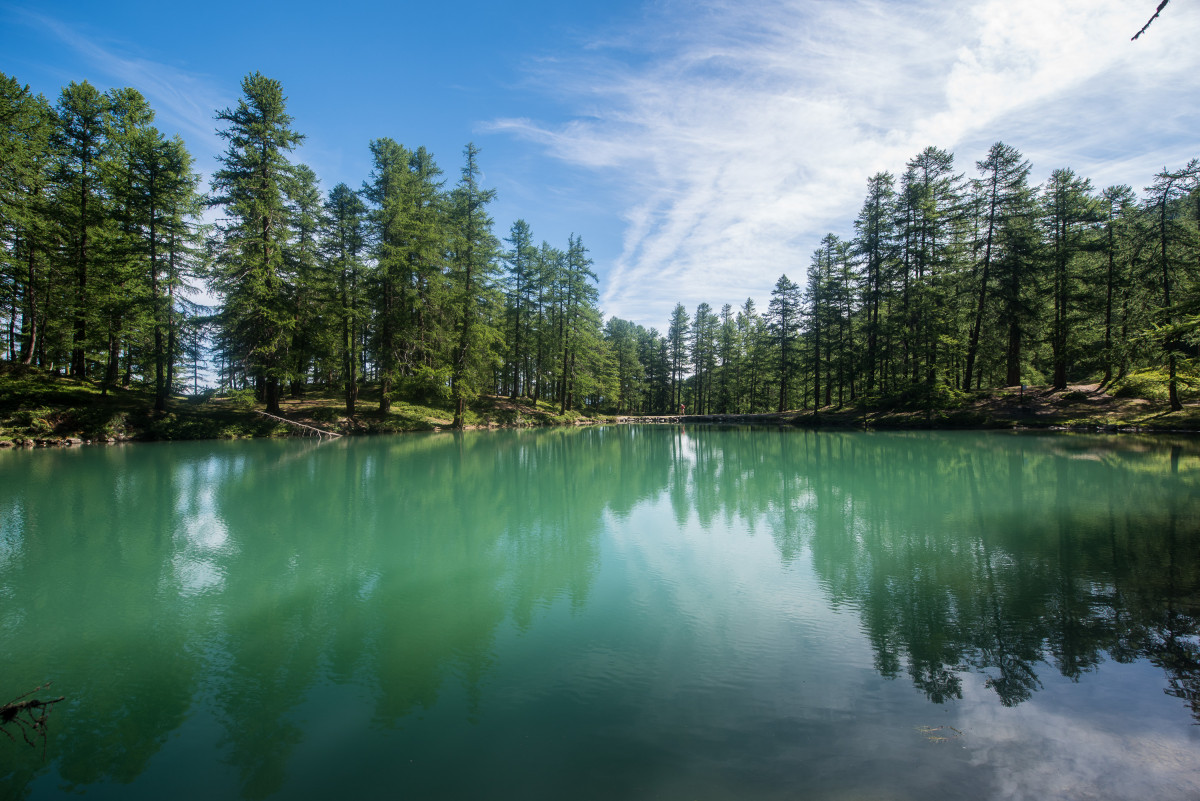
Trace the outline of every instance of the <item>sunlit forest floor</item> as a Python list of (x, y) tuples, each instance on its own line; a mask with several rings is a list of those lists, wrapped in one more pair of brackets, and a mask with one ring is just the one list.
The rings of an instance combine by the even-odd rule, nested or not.
[[(1062, 391), (1046, 386), (1009, 387), (978, 391), (946, 402), (923, 404), (919, 398), (897, 403), (883, 401), (847, 404), (840, 408), (826, 407), (817, 412), (802, 412), (791, 418), (797, 425), (864, 426), (875, 428), (1019, 428), (1105, 430), (1200, 431), (1200, 398), (1184, 396), (1183, 410), (1171, 412), (1165, 390), (1153, 382), (1128, 382), (1112, 391), (1096, 382), (1072, 384)], [(1135, 395), (1130, 391), (1135, 385), (1141, 392)]]
[[(1121, 431), (1200, 431), (1200, 399), (1192, 392), (1185, 393), (1184, 410), (1171, 412), (1161, 382), (1145, 378), (1125, 382), (1112, 392), (1095, 382), (1075, 384), (1059, 391), (1037, 386), (1015, 387), (924, 397), (917, 395), (849, 401), (823, 407), (766, 415), (687, 415), (686, 422), (756, 422), (842, 428), (975, 428), (979, 429), (1052, 428)], [(55, 377), (35, 370), (0, 370), (0, 447), (60, 445), (135, 440), (167, 440), (289, 436), (305, 431), (261, 414), (263, 408), (248, 390), (220, 395), (211, 392), (170, 398), (166, 412), (154, 412), (152, 392), (140, 387), (104, 389), (94, 382)], [(360, 392), (355, 416), (346, 415), (342, 393), (315, 389), (281, 400), (281, 411), (287, 420), (339, 434), (365, 434), (436, 430), (450, 427), (454, 415), (449, 402), (394, 400), (389, 413), (379, 413), (379, 387), (367, 386)], [(573, 411), (561, 416), (554, 404), (483, 395), (472, 402), (465, 417), (468, 428), (563, 425), (639, 420), (637, 416), (584, 415)]]
[[(53, 376), (34, 370), (0, 368), (0, 447), (60, 445), (137, 440), (176, 440), (284, 436), (297, 435), (302, 430), (261, 414), (265, 407), (255, 401), (250, 391), (172, 396), (165, 412), (154, 412), (153, 391), (140, 387), (103, 388), (98, 383)], [(379, 412), (379, 387), (368, 385), (360, 391), (355, 416), (346, 415), (342, 392), (309, 388), (301, 395), (283, 397), (280, 404), (284, 418), (319, 429), (340, 434), (365, 434), (439, 430), (453, 424), (453, 408), (449, 401), (414, 402), (396, 398), (387, 414)], [(557, 405), (526, 400), (518, 402), (495, 396), (481, 396), (471, 403), (465, 415), (466, 428), (557, 425), (602, 422), (609, 418), (601, 415), (587, 416), (572, 411), (559, 415)]]

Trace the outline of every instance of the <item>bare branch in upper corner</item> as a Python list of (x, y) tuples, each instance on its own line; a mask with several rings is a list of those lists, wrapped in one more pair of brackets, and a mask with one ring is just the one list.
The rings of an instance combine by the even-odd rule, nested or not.
[(1137, 40), (1150, 26), (1161, 13), (1170, 0), (1161, 0), (1155, 12), (1142, 28), (1131, 38), (1131, 42)]

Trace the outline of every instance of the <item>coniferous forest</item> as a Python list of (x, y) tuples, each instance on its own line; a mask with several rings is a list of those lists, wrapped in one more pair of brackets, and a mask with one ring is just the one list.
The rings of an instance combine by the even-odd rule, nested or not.
[[(495, 192), (481, 184), (480, 152), (467, 144), (456, 172), (448, 175), (422, 146), (412, 150), (387, 137), (369, 142), (373, 168), (358, 188), (340, 184), (323, 193), (314, 171), (290, 157), (305, 136), (293, 128), (280, 83), (256, 73), (245, 77), (238, 105), (215, 112), (218, 133), (227, 145), (208, 186), (202, 185), (184, 141), (155, 129), (153, 109), (134, 88), (101, 92), (87, 82), (69, 84), (54, 103), (0, 75), (0, 360), (113, 387), (146, 386), (161, 411), (175, 392), (195, 391), (202, 372), (224, 390), (251, 390), (269, 412), (278, 412), (281, 398), (318, 388), (339, 393), (350, 416), (363, 406), (359, 391), (370, 385), (382, 413), (398, 398), (450, 406), (459, 425), (472, 400), (486, 393), (553, 403), (558, 409), (618, 413), (747, 413), (871, 404), (950, 405), (970, 392), (994, 387), (1098, 382), (1104, 388), (1161, 386), (1173, 410), (1197, 390), (1200, 371), (1200, 162), (1165, 167), (1142, 187), (1099, 187), (1064, 166), (1040, 185), (1030, 184), (1031, 164), (1012, 145), (998, 142), (972, 163), (930, 146), (896, 170), (869, 176), (861, 209), (842, 235), (828, 233), (806, 266), (785, 267), (763, 309), (748, 297), (675, 308), (662, 332), (600, 313), (596, 275), (581, 236), (540, 245), (524, 219), (497, 233), (488, 209)], [(210, 308), (188, 300), (187, 286), (204, 286), (219, 302)]]

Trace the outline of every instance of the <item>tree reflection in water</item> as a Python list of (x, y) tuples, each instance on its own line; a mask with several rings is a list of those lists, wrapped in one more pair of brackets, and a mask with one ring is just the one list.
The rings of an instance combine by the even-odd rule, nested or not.
[[(1022, 704), (1040, 690), (1048, 668), (1079, 682), (1105, 662), (1149, 661), (1165, 672), (1167, 692), (1187, 703), (1200, 722), (1200, 460), (1194, 443), (1144, 439), (954, 433), (886, 434), (662, 427), (451, 434), (325, 443), (317, 449), (292, 443), (205, 443), (0, 456), (0, 632), (22, 647), (0, 653), (0, 684), (24, 688), (51, 678), (66, 699), (49, 730), (49, 750), (66, 787), (132, 782), (188, 719), (210, 715), (223, 758), (239, 776), (227, 793), (258, 799), (279, 791), (306, 740), (320, 739), (303, 709), (315, 686), (345, 686), (369, 701), (364, 726), (393, 730), (435, 707), (451, 685), (462, 690), (467, 721), (475, 723), (497, 662), (496, 639), (506, 624), (528, 632), (547, 609), (561, 604), (577, 615), (588, 607), (610, 521), (636, 518), (638, 510), (664, 500), (677, 524), (768, 531), (784, 565), (807, 558), (831, 606), (856, 609), (881, 676), (907, 677), (935, 704), (961, 698), (973, 675), (1006, 706)], [(0, 787), (19, 798), (48, 767), (22, 753), (0, 777)]]

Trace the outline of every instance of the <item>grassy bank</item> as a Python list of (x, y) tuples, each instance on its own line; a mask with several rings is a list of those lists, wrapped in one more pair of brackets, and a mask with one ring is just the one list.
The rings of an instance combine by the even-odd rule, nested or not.
[(914, 395), (898, 398), (876, 398), (787, 415), (792, 424), (826, 427), (866, 427), (880, 429), (940, 428), (945, 429), (1057, 429), (1119, 431), (1177, 431), (1200, 432), (1200, 402), (1194, 399), (1185, 401), (1182, 411), (1171, 411), (1164, 389), (1154, 377), (1134, 376), (1127, 382), (1104, 388), (1095, 383), (1070, 385), (1061, 391), (1045, 386), (1007, 387), (964, 394), (947, 391), (931, 398)]
[[(70, 444), (140, 440), (179, 440), (285, 436), (294, 435), (297, 429), (259, 414), (264, 409), (249, 392), (172, 397), (165, 412), (154, 413), (152, 393), (142, 388), (116, 388), (105, 391), (96, 383), (46, 375), (38, 371), (9, 369), (0, 373), (0, 446)], [(450, 407), (430, 406), (395, 400), (389, 413), (380, 414), (378, 388), (366, 387), (360, 396), (356, 416), (347, 417), (341, 395), (311, 390), (302, 396), (282, 399), (281, 408), (284, 418), (321, 429), (342, 434), (364, 434), (435, 430), (451, 426), (454, 412)], [(466, 427), (561, 425), (603, 421), (573, 412), (561, 416), (551, 404), (516, 403), (504, 398), (488, 396), (478, 398), (465, 415)]]
[[(1140, 375), (1109, 389), (1082, 383), (1057, 392), (1046, 387), (1006, 388), (966, 394), (943, 391), (932, 397), (913, 394), (897, 397), (860, 399), (819, 409), (737, 419), (837, 428), (973, 428), (977, 429), (1052, 428), (1124, 431), (1200, 431), (1200, 402), (1189, 400), (1182, 411), (1172, 412), (1155, 376)], [(264, 408), (248, 392), (173, 397), (164, 413), (153, 412), (153, 395), (141, 388), (115, 388), (106, 392), (94, 383), (47, 375), (38, 371), (10, 369), (0, 373), (0, 447), (137, 440), (175, 440), (286, 436), (297, 434), (296, 428), (258, 414)], [(340, 395), (315, 391), (281, 401), (284, 418), (343, 435), (439, 430), (452, 425), (453, 412), (449, 406), (423, 405), (396, 399), (387, 415), (378, 412), (378, 388), (364, 388), (355, 417), (346, 416)], [(604, 422), (613, 418), (587, 417), (573, 411), (563, 416), (551, 405), (484, 395), (473, 402), (465, 417), (469, 428), (560, 425)], [(730, 418), (717, 416), (689, 416), (688, 422), (719, 422)]]

